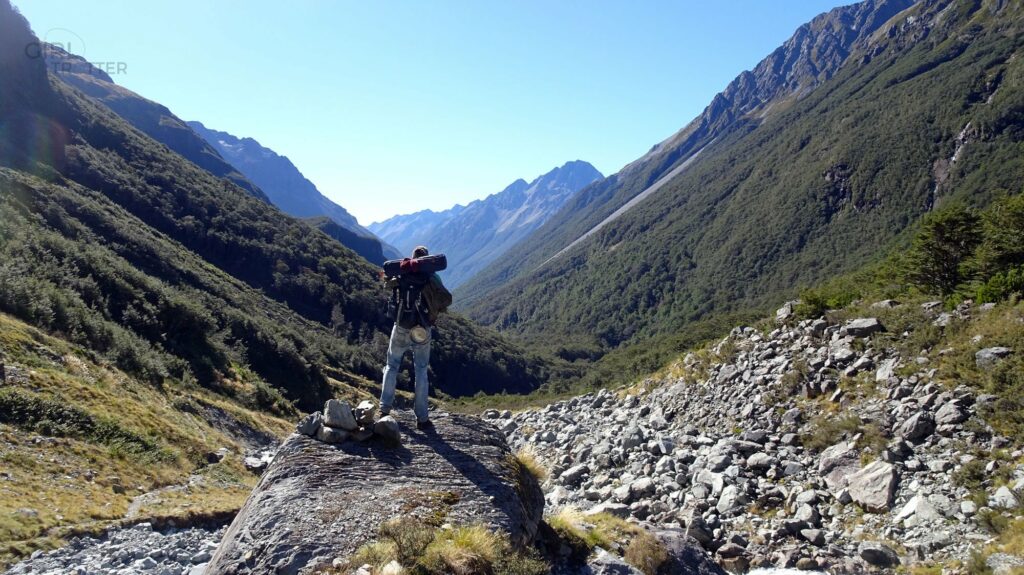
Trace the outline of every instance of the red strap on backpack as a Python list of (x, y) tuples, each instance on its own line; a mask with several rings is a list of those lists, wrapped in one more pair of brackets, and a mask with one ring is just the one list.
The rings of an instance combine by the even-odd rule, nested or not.
[(400, 269), (402, 273), (417, 273), (419, 269), (419, 264), (420, 262), (416, 259), (404, 258), (401, 262)]

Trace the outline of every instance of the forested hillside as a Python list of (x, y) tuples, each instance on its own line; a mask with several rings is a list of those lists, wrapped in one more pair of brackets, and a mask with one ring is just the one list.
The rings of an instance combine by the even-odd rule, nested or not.
[(577, 196), (533, 236), (503, 264), (475, 278), (462, 290), (464, 299), (477, 300), (515, 275), (525, 274), (595, 231), (604, 222), (639, 202), (648, 194), (687, 169), (706, 146), (734, 130), (740, 129), (770, 110), (787, 106), (794, 99), (805, 95), (835, 74), (849, 55), (855, 44), (868, 38), (892, 17), (914, 4), (914, 0), (869, 0), (823, 13), (798, 29), (793, 36), (750, 71), (744, 71), (716, 96), (700, 115), (670, 137), (656, 145), (646, 154)]
[[(545, 341), (576, 341), (563, 354), (584, 356), (656, 336), (685, 332), (696, 321), (718, 317), (724, 312), (763, 309), (819, 281), (875, 261), (906, 240), (904, 232), (934, 207), (959, 202), (982, 206), (1006, 192), (1019, 193), (1024, 181), (1024, 61), (1021, 57), (1024, 10), (1018, 2), (926, 0), (889, 19), (901, 3), (869, 2), (836, 10), (801, 29), (786, 46), (805, 46), (782, 64), (770, 57), (752, 74), (744, 73), (692, 124), (644, 158), (586, 191), (515, 251), (506, 266), (481, 275), (462, 290), (471, 317), (509, 331)], [(690, 158), (694, 160), (653, 194), (564, 253), (553, 257), (624, 203)], [(807, 44), (816, 29), (854, 26), (854, 32)], [(816, 76), (789, 73), (801, 67), (819, 71)], [(779, 84), (776, 92), (765, 88), (772, 77)], [(770, 97), (767, 102), (749, 95), (762, 93)], [(702, 131), (714, 138), (692, 139)]]
[[(306, 407), (318, 403), (329, 393), (327, 373), (343, 372), (375, 380), (379, 375), (390, 322), (384, 315), (376, 268), (331, 238), (258, 199), (229, 180), (216, 177), (138, 131), (81, 92), (47, 75), (43, 60), (26, 57), (25, 44), (37, 41), (22, 18), (4, 1), (0, 63), (0, 205), (0, 309), (76, 343), (157, 386), (167, 378), (190, 380), (231, 395), (251, 394), (266, 408), (281, 402), (277, 390)], [(448, 336), (438, 344), (434, 364), (459, 365), (459, 370), (446, 369), (434, 382), (451, 395), (488, 390), (526, 391), (540, 384), (546, 366), (493, 334), (454, 318)]]

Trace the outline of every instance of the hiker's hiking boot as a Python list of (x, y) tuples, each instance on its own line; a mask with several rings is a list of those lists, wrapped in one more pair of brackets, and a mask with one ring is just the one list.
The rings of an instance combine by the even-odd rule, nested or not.
[(429, 430), (434, 428), (432, 421), (428, 420), (418, 420), (417, 423), (417, 429), (422, 430)]

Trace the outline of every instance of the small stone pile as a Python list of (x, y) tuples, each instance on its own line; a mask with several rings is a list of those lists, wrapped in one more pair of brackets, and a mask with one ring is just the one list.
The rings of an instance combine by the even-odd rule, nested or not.
[[(737, 328), (708, 354), (692, 354), (683, 360), (682, 374), (645, 382), (650, 392), (628, 395), (602, 391), (517, 414), (490, 410), (483, 415), (505, 432), (513, 449), (531, 444), (552, 472), (544, 487), (550, 510), (569, 505), (590, 512), (607, 512), (659, 525), (681, 525), (726, 566), (740, 573), (751, 567), (807, 568), (832, 572), (856, 572), (924, 560), (967, 560), (972, 549), (986, 544), (991, 537), (979, 519), (986, 513), (1013, 513), (1024, 497), (1024, 466), (1014, 464), (1024, 453), (1015, 450), (1002, 460), (985, 455), (1011, 445), (979, 416), (995, 398), (936, 380), (928, 353), (907, 357), (875, 336), (886, 329), (877, 318), (860, 318), (836, 325), (823, 318), (780, 327), (766, 334), (751, 328)], [(1008, 465), (1009, 485), (985, 484), (987, 502), (955, 481), (956, 474), (967, 465), (991, 471)], [(859, 428), (824, 449), (804, 446), (821, 434), (829, 419), (845, 419)], [(978, 366), (984, 369), (1013, 353), (1012, 349), (986, 348), (978, 351)], [(988, 311), (975, 308), (954, 311), (957, 316)], [(879, 302), (878, 307), (899, 307), (899, 302)], [(852, 377), (868, 392), (849, 387)]]
[(392, 442), (401, 442), (401, 435), (397, 420), (388, 414), (376, 420), (376, 405), (370, 401), (362, 401), (353, 409), (347, 401), (332, 399), (326, 402), (323, 411), (309, 414), (299, 422), (296, 429), (297, 433), (311, 437), (325, 443), (338, 444), (351, 440), (362, 442), (376, 436)]

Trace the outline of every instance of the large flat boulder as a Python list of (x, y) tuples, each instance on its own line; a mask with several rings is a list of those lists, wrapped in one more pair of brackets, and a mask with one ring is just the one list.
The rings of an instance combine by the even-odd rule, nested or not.
[(858, 471), (860, 467), (860, 454), (854, 443), (844, 441), (830, 447), (823, 451), (819, 459), (819, 473), (824, 479), (829, 488), (836, 491), (848, 485), (849, 477)]
[(898, 476), (896, 470), (891, 464), (881, 461), (875, 461), (860, 470), (849, 478), (849, 492), (853, 500), (869, 512), (880, 513), (888, 511), (891, 507), (898, 484)]
[(377, 438), (331, 445), (297, 433), (288, 438), (230, 527), (208, 567), (206, 575), (273, 573), (278, 574), (305, 574), (330, 565), (334, 559), (347, 557), (362, 545), (375, 539), (380, 525), (389, 519), (410, 515), (446, 514), (445, 521), (455, 524), (480, 523), (508, 535), (513, 542), (524, 545), (533, 541), (541, 519), (544, 501), (542, 491), (532, 476), (510, 461), (510, 451), (502, 434), (492, 425), (472, 416), (455, 415), (435, 417), (433, 430), (417, 431), (412, 414), (400, 413), (398, 419), (403, 445)]
[(843, 326), (842, 331), (847, 335), (858, 337), (868, 337), (873, 334), (884, 330), (884, 327), (877, 318), (860, 318), (850, 320)]
[(1007, 357), (1013, 353), (1012, 348), (1002, 347), (992, 347), (982, 349), (976, 352), (976, 364), (979, 368), (988, 369), (993, 367), (998, 364), (1001, 360)]

